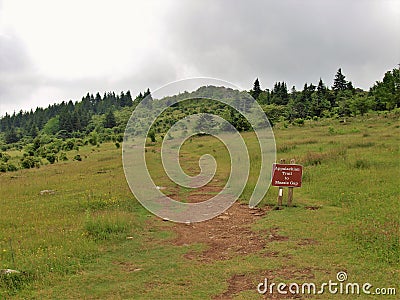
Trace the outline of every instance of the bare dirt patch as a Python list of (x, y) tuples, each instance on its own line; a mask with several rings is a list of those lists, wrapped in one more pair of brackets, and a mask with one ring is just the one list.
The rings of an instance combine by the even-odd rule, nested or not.
[(270, 208), (261, 208), (251, 209), (245, 204), (235, 203), (231, 208), (221, 215), (208, 221), (186, 225), (187, 224), (174, 224), (173, 229), (177, 234), (177, 237), (171, 241), (174, 245), (206, 244), (206, 249), (202, 252), (189, 252), (184, 256), (188, 259), (194, 259), (205, 262), (211, 262), (215, 260), (222, 260), (229, 259), (237, 255), (244, 255), (250, 253), (255, 253), (261, 250), (265, 247), (267, 240), (262, 236), (260, 232), (256, 232), (251, 229), (251, 225), (265, 214)]
[[(210, 220), (202, 222), (189, 224), (174, 223), (169, 225), (167, 230), (173, 230), (176, 234), (176, 238), (167, 242), (179, 246), (186, 246), (196, 244), (200, 244), (204, 245), (203, 251), (190, 251), (183, 256), (187, 259), (194, 260), (206, 263), (212, 263), (219, 260), (227, 260), (237, 256), (258, 253), (263, 256), (272, 258), (281, 256), (279, 252), (262, 251), (268, 243), (277, 242), (283, 242), (289, 240), (289, 237), (281, 235), (278, 227), (267, 229), (263, 231), (254, 231), (250, 228), (254, 223), (275, 207), (269, 207), (250, 209), (247, 204), (236, 202), (224, 213)], [(275, 279), (280, 282), (285, 279), (293, 281), (306, 282), (314, 276), (310, 269), (297, 270), (289, 267), (276, 270), (265, 270), (255, 273), (234, 274), (227, 280), (228, 286), (227, 290), (223, 293), (214, 297), (213, 299), (231, 299), (236, 295), (243, 291), (251, 291), (257, 294), (257, 285), (266, 278), (271, 282)], [(210, 194), (219, 192), (217, 187), (208, 187), (203, 190), (194, 192), (190, 191), (188, 197), (189, 202), (199, 202), (210, 198)], [(264, 295), (264, 299), (298, 299), (307, 297), (297, 295), (293, 295), (289, 293), (285, 295), (279, 294), (275, 291), (275, 294), (268, 294)], [(303, 239), (298, 242), (299, 246), (304, 246), (316, 244), (317, 242), (311, 239)]]

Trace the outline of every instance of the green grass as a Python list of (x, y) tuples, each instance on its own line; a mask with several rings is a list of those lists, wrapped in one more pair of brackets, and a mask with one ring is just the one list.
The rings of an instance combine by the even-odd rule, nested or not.
[[(12, 268), (23, 272), (12, 276), (0, 275), (0, 298), (28, 299), (209, 299), (224, 292), (228, 287), (227, 280), (234, 274), (260, 274), (264, 270), (279, 270), (286, 268), (293, 270), (310, 269), (316, 283), (335, 279), (337, 271), (347, 271), (350, 281), (369, 282), (375, 287), (396, 287), (399, 294), (399, 188), (400, 183), (399, 120), (393, 117), (372, 115), (361, 118), (347, 119), (345, 124), (331, 118), (305, 122), (304, 126), (285, 126), (277, 124), (275, 130), (278, 160), (295, 158), (296, 162), (304, 165), (303, 187), (294, 190), (294, 207), (270, 211), (252, 227), (267, 238), (263, 252), (205, 264), (183, 258), (186, 252), (201, 250), (201, 245), (175, 246), (168, 242), (174, 235), (169, 223), (163, 222), (144, 209), (133, 197), (127, 185), (122, 168), (121, 151), (112, 144), (102, 144), (99, 148), (87, 146), (68, 154), (70, 158), (80, 153), (82, 161), (68, 161), (44, 166), (40, 168), (0, 174), (0, 269)], [(223, 186), (229, 173), (229, 157), (222, 143), (211, 137), (196, 137), (184, 144), (181, 152), (183, 169), (192, 175), (199, 173), (198, 158), (210, 148), (218, 163), (217, 174), (210, 184), (214, 186)], [(176, 195), (185, 202), (192, 191), (178, 187), (168, 179), (161, 166), (159, 147), (158, 143), (150, 146), (147, 152), (149, 169), (157, 185), (167, 187), (163, 192)], [(252, 133), (243, 133), (251, 158), (251, 176), (239, 201), (247, 202), (256, 183), (260, 160), (257, 143)], [(276, 205), (277, 188), (271, 187), (261, 205)], [(268, 242), (268, 231), (273, 228), (288, 240)], [(255, 288), (238, 294), (237, 299), (259, 299)], [(45, 189), (56, 190), (54, 195), (39, 195)], [(290, 282), (299, 280), (281, 275), (278, 279)], [(324, 299), (338, 299), (345, 296), (323, 295)], [(265, 256), (266, 251), (276, 253), (274, 257)], [(320, 209), (311, 210), (306, 207), (316, 207)], [(13, 151), (13, 157), (21, 154)], [(387, 295), (384, 299), (396, 299)]]

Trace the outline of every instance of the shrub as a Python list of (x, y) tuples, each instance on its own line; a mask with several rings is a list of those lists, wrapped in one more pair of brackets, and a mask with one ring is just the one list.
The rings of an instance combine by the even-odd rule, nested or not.
[(2, 162), (0, 164), (0, 172), (7, 172), (7, 164)]
[(39, 167), (40, 165), (40, 159), (36, 157), (30, 156), (25, 156), (21, 161), (21, 167), (25, 169), (31, 169), (29, 168)]
[(80, 155), (81, 154), (77, 154), (74, 158), (74, 160), (78, 161), (82, 161), (82, 159)]
[(156, 142), (155, 132), (154, 131), (150, 131), (149, 133), (149, 137), (152, 143)]
[(94, 146), (97, 145), (98, 141), (98, 134), (96, 132), (92, 132), (89, 137), (89, 143)]
[(68, 140), (64, 143), (63, 148), (63, 150), (68, 151), (70, 151), (74, 149), (75, 144), (73, 140)]
[(5, 162), (3, 163), (7, 163), (10, 158), (10, 156), (6, 153), (1, 153), (0, 151), (0, 161)]
[(65, 152), (61, 152), (59, 158), (59, 160), (63, 161), (67, 161), (68, 159), (68, 157), (67, 157)]
[(13, 172), (18, 170), (18, 168), (13, 164), (9, 163), (7, 169), (7, 171)]
[(122, 141), (123, 143), (123, 136), (124, 135), (120, 134), (119, 135), (118, 134), (116, 138), (117, 142), (121, 143)]
[(300, 118), (298, 118), (294, 120), (294, 123), (299, 126), (303, 126), (305, 122), (304, 119)]
[(56, 155), (52, 153), (48, 153), (46, 156), (46, 159), (51, 163), (49, 164), (54, 164), (57, 159), (57, 156)]
[(17, 272), (19, 273), (4, 274), (0, 273), (0, 290), (6, 290), (11, 295), (29, 285), (29, 283), (35, 279), (34, 275), (28, 272)]

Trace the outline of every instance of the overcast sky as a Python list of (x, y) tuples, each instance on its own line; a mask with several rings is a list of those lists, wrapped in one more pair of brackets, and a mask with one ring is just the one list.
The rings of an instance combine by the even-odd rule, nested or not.
[(357, 1), (339, 0), (292, 1), (288, 0), (266, 1), (259, 0), (248, 1), (216, 0), (186, 1), (182, 0), (110, 1), (0, 0), (0, 116), (21, 109), (25, 110), (67, 100), (79, 100), (87, 93), (131, 90), (133, 95), (148, 88), (154, 90), (172, 81), (197, 76), (217, 78), (228, 81), (244, 89), (250, 89), (256, 77), (260, 79), (262, 89), (271, 88), (276, 81), (286, 81), (289, 88), (294, 85), (301, 90), (305, 82), (317, 84), (320, 76), (329, 87), (339, 66), (353, 85), (367, 90), (377, 80), (381, 80), (385, 72), (394, 68), (400, 61), (400, 0)]

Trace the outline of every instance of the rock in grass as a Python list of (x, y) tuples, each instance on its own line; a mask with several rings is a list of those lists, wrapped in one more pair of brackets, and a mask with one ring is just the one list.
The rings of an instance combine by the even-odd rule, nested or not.
[(0, 269), (0, 274), (5, 275), (13, 274), (17, 274), (21, 273), (20, 271), (9, 269)]
[(40, 190), (40, 195), (47, 195), (45, 194), (51, 195), (55, 194), (56, 191), (54, 190), (42, 190), (41, 192)]

